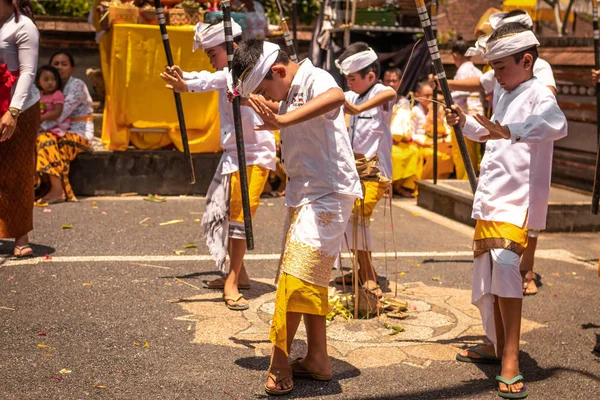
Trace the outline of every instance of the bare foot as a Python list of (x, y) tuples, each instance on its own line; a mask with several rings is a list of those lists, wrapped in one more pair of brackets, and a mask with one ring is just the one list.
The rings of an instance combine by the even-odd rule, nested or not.
[(306, 357), (306, 358), (295, 361), (293, 362), (300, 365), (304, 368), (303, 369), (313, 374), (323, 376), (332, 376), (332, 369), (329, 357), (322, 359), (317, 360)]
[(279, 368), (272, 365), (269, 369), (268, 379), (266, 385), (265, 384), (266, 389), (274, 391), (288, 390), (292, 389), (294, 385), (292, 377), (292, 372), (291, 367), (287, 366)]
[(372, 280), (368, 280), (363, 284), (363, 288), (367, 290), (378, 298), (378, 299), (383, 297), (383, 293), (380, 287), (376, 281)]
[[(504, 393), (518, 393), (522, 391), (524, 387), (523, 381), (518, 381), (511, 385), (507, 385), (499, 380), (498, 385), (499, 390)], [(510, 373), (506, 372), (503, 367), (501, 375), (506, 380), (510, 381), (516, 377), (516, 376), (520, 375), (518, 371)]]

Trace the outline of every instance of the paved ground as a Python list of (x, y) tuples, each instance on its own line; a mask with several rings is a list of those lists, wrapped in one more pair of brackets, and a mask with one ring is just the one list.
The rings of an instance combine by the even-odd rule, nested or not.
[[(249, 399), (266, 397), (263, 388), (269, 348), (267, 334), (274, 293), (273, 277), (276, 269), (284, 214), (281, 200), (265, 199), (254, 222), (256, 245), (247, 264), (252, 276), (251, 309), (241, 314), (226, 310), (218, 292), (200, 289), (201, 281), (216, 275), (201, 238), (198, 221), (204, 206), (201, 198), (170, 198), (164, 203), (152, 203), (136, 198), (88, 198), (76, 204), (61, 204), (35, 210), (36, 228), (31, 238), (38, 258), (18, 262), (7, 257), (13, 246), (7, 241), (0, 242), (0, 399), (78, 399), (82, 398), (131, 399)], [(382, 252), (392, 250), (390, 223), (383, 223), (384, 207), (378, 208), (373, 226), (377, 269), (389, 279), (388, 289), (409, 303), (411, 318), (398, 322), (406, 331), (393, 336), (376, 320), (346, 322), (338, 317), (328, 328), (330, 351), (334, 367), (334, 380), (325, 384), (297, 380), (293, 398), (370, 399), (438, 399), (443, 398), (496, 399), (493, 377), (499, 372), (497, 367), (462, 364), (453, 360), (457, 349), (482, 340), (476, 310), (469, 304), (472, 229), (419, 209), (412, 201), (395, 200), (392, 210), (399, 255), (397, 267), (391, 257), (385, 262)], [(533, 399), (598, 399), (600, 384), (600, 358), (590, 352), (600, 337), (600, 279), (597, 274), (600, 234), (548, 234), (541, 236), (536, 269), (543, 277), (539, 295), (525, 299), (521, 363)], [(301, 355), (305, 345), (301, 330), (293, 354)], [(199, 247), (184, 249), (187, 243), (194, 243)], [(175, 219), (183, 222), (160, 226)]]

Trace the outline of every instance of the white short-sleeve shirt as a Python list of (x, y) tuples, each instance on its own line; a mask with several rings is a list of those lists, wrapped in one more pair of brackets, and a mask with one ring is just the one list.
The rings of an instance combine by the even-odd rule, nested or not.
[[(354, 153), (363, 154), (366, 158), (370, 158), (378, 154), (382, 172), (385, 177), (391, 179), (392, 175), (391, 148), (392, 150), (392, 137), (390, 125), (395, 99), (387, 103), (365, 111), (359, 114), (351, 116), (349, 132), (352, 148)], [(360, 105), (371, 99), (375, 96), (385, 91), (394, 91), (393, 89), (377, 82), (373, 87), (363, 94), (359, 95), (352, 91), (345, 92), (346, 101), (356, 105)]]
[[(363, 197), (343, 113), (341, 107), (307, 121), (281, 129), (281, 162), (288, 176), (288, 182), (286, 186), (285, 205), (289, 207), (301, 206), (328, 194), (335, 193), (345, 194), (358, 198)], [(316, 67), (306, 58), (300, 66), (293, 80), (286, 100), (280, 103), (279, 115), (292, 111), (330, 89), (339, 87), (332, 76), (326, 71)]]

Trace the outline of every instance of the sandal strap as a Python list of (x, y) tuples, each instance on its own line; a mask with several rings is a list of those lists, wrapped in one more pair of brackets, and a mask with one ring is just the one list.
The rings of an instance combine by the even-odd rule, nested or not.
[(490, 359), (495, 360), (499, 359), (497, 357), (484, 352), (481, 350), (479, 350), (479, 349), (484, 346), (474, 346), (467, 349), (467, 350), (477, 354), (483, 358), (486, 359)]
[(512, 379), (511, 380), (507, 380), (507, 379), (499, 375), (497, 375), (496, 378), (497, 381), (506, 384), (507, 386), (514, 385), (514, 384), (524, 380), (524, 378), (522, 375), (518, 375)]
[(228, 302), (231, 301), (236, 303), (240, 300), (244, 298), (243, 294), (239, 294), (237, 297), (233, 297), (224, 295), (223, 296), (224, 301)]

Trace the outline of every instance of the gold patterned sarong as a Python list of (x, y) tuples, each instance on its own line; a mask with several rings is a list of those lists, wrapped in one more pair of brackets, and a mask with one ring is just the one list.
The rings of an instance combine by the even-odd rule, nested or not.
[(292, 312), (325, 316), (328, 310), (327, 289), (330, 279), (331, 271), (337, 258), (344, 235), (344, 230), (351, 212), (354, 197), (340, 194), (329, 194), (303, 206), (290, 208), (286, 219), (284, 243), (277, 278), (278, 286), (270, 335), (272, 343), (288, 355), (287, 330), (287, 313)]
[(511, 251), (520, 256), (521, 256), (527, 247), (528, 239), (528, 233), (526, 228), (517, 226), (506, 222), (501, 222), (477, 220), (474, 237), (473, 249), (475, 258), (492, 249), (505, 249)]
[(73, 201), (77, 200), (69, 181), (70, 164), (80, 152), (90, 151), (90, 143), (84, 138), (78, 134), (67, 132), (64, 136), (58, 137), (50, 132), (46, 132), (39, 135), (37, 139), (37, 161), (36, 170), (38, 174), (47, 174), (55, 176), (62, 180), (65, 196), (68, 201)]

